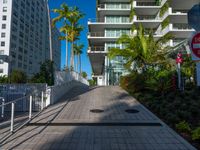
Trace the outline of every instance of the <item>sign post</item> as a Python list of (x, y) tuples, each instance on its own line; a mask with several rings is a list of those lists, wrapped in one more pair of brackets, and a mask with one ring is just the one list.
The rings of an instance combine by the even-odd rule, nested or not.
[(196, 31), (195, 35), (191, 38), (190, 42), (190, 46), (192, 58), (193, 61), (196, 61), (196, 68), (197, 82), (197, 86), (200, 86), (200, 31), (199, 33), (200, 29), (200, 4), (197, 4), (193, 6), (188, 12), (188, 23), (191, 27), (195, 29)]
[(191, 50), (192, 60), (195, 61), (196, 61), (196, 70), (197, 82), (197, 86), (200, 86), (200, 32), (197, 32), (192, 38), (191, 43), (190, 41), (191, 45), (190, 43)]
[(178, 79), (178, 88), (181, 89), (181, 63), (183, 63), (183, 60), (182, 55), (183, 54), (179, 53), (177, 55), (176, 61), (177, 65)]

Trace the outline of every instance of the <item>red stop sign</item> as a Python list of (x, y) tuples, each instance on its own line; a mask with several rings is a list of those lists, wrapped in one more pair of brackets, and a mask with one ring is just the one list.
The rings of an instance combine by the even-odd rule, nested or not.
[(192, 39), (191, 46), (191, 50), (192, 48), (193, 53), (196, 57), (200, 58), (200, 33), (198, 33), (194, 35)]

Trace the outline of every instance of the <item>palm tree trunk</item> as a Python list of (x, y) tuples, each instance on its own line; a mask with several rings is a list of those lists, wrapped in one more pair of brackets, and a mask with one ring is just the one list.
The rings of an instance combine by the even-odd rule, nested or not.
[[(74, 70), (74, 35), (72, 35), (73, 37), (72, 38), (72, 42), (71, 51), (70, 62), (71, 68), (69, 69)], [(72, 28), (73, 30), (73, 26), (72, 24)]]
[(79, 67), (80, 71), (80, 75), (82, 71), (82, 70), (81, 66), (82, 68), (81, 64), (82, 66), (81, 61), (81, 55), (79, 53), (79, 63), (80, 67), (79, 65), (80, 69)]
[(80, 63), (79, 56), (81, 54), (78, 54), (77, 57), (77, 72), (79, 72), (79, 69), (78, 68)]
[(67, 34), (66, 37), (66, 66), (68, 69), (68, 43)]
[(79, 61), (78, 56), (77, 54), (77, 59), (76, 70), (78, 73), (78, 69)]

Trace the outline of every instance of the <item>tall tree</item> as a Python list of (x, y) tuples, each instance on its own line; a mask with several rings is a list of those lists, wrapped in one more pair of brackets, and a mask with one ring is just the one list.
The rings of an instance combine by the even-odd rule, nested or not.
[(84, 14), (79, 11), (78, 7), (74, 7), (71, 12), (71, 14), (68, 18), (68, 19), (70, 23), (69, 29), (71, 30), (70, 41), (72, 43), (71, 50), (70, 62), (70, 66), (73, 70), (74, 68), (74, 43), (76, 39), (77, 41), (77, 39), (80, 34), (80, 33), (83, 29), (83, 27), (82, 26), (78, 24), (79, 20), (84, 17)]
[[(66, 40), (66, 43), (69, 43), (67, 42), (68, 40), (71, 44), (70, 59), (70, 65), (71, 69), (74, 69), (74, 49), (73, 51), (74, 46), (73, 46), (75, 41), (79, 38), (77, 37), (80, 36), (80, 32), (84, 29), (83, 28), (80, 24), (79, 26), (79, 20), (84, 17), (83, 13), (81, 13), (77, 7), (68, 7), (65, 3), (61, 5), (61, 9), (55, 9), (53, 10), (54, 12), (59, 14), (60, 15), (52, 20), (54, 26), (56, 22), (60, 22), (60, 21), (64, 22), (63, 26), (60, 29), (61, 32), (65, 34), (65, 36), (61, 36), (60, 39), (62, 40)], [(67, 62), (67, 67), (68, 65), (68, 60), (66, 60)], [(65, 53), (68, 54), (68, 52)], [(65, 45), (67, 46), (67, 44)], [(67, 47), (65, 48), (67, 49)]]
[(80, 74), (82, 70), (81, 55), (83, 52), (83, 50), (81, 50), (85, 47), (84, 46), (83, 44), (77, 45), (76, 43), (74, 46), (74, 54), (77, 55), (77, 73), (78, 71), (78, 67), (79, 65), (79, 70)]
[[(52, 26), (56, 26), (54, 25), (58, 22), (62, 22), (62, 24), (63, 24), (61, 28), (64, 28), (62, 27), (67, 25), (68, 17), (69, 17), (71, 12), (70, 9), (67, 4), (64, 3), (62, 4), (60, 9), (53, 9), (53, 12), (58, 14), (58, 16), (53, 19), (52, 22)], [(68, 64), (68, 38), (67, 31), (65, 30), (61, 31), (64, 33), (64, 37), (63, 35), (61, 39), (60, 37), (61, 40), (66, 40), (66, 65), (67, 69), (69, 65)]]

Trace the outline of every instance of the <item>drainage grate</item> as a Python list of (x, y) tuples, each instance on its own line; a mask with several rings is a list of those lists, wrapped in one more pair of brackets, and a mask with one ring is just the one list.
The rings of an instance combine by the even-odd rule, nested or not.
[(98, 109), (91, 109), (90, 112), (95, 113), (100, 113), (104, 112), (104, 110)]
[(125, 111), (125, 112), (130, 113), (139, 113), (139, 111), (135, 109), (128, 109), (126, 110)]

